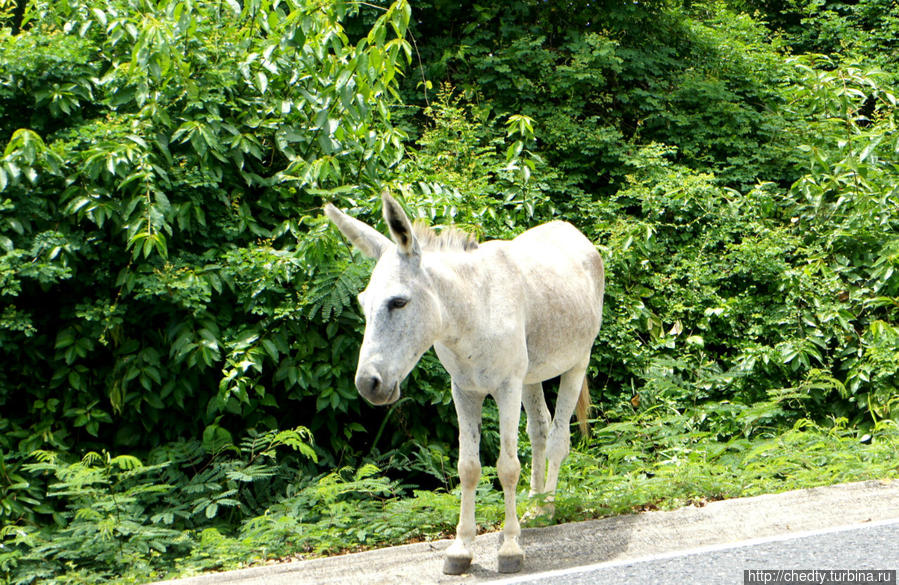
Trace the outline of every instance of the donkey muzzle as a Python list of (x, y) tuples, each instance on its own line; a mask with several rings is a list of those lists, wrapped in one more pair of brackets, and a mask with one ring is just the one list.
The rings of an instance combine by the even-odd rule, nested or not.
[(399, 382), (391, 384), (385, 383), (380, 374), (372, 366), (360, 366), (356, 373), (355, 382), (356, 388), (360, 395), (372, 404), (377, 406), (390, 404), (397, 401), (400, 395)]

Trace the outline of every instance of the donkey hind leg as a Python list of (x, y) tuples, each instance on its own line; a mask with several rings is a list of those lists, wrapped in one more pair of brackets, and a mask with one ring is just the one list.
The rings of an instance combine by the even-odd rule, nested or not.
[[(527, 428), (532, 450), (532, 461), (531, 482), (529, 496), (532, 498), (543, 495), (545, 491), (546, 467), (546, 446), (551, 420), (551, 416), (545, 401), (542, 383), (525, 385), (522, 399), (527, 417)], [(546, 513), (542, 505), (535, 510), (528, 512), (527, 516), (532, 517)]]
[(547, 451), (548, 467), (545, 485), (546, 503), (545, 509), (551, 516), (554, 512), (554, 501), (561, 464), (570, 451), (570, 424), (582, 387), (589, 359), (589, 353), (581, 364), (563, 373), (560, 380), (559, 392), (547, 442)]
[(500, 441), (500, 451), (497, 463), (497, 473), (504, 493), (505, 513), (502, 544), (498, 553), (498, 571), (502, 573), (513, 573), (521, 570), (524, 554), (518, 541), (521, 532), (516, 507), (516, 495), (520, 472), (520, 464), (517, 454), (519, 424), (522, 400), (522, 385), (520, 380), (511, 382), (494, 394), (499, 413)]
[(454, 405), (457, 413), (459, 429), (459, 452), (458, 469), (462, 491), (459, 519), (455, 541), (447, 550), (443, 570), (445, 574), (457, 575), (467, 571), (472, 561), (472, 545), (476, 535), (475, 512), (475, 492), (481, 473), (481, 468), (479, 455), (480, 427), (484, 396), (462, 391), (454, 385), (452, 389)]

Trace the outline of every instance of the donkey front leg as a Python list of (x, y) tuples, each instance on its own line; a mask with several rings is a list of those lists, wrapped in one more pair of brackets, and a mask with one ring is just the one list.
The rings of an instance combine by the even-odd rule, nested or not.
[(502, 573), (513, 573), (521, 570), (524, 554), (518, 541), (521, 531), (517, 515), (516, 494), (521, 468), (517, 453), (519, 424), (521, 409), (522, 385), (520, 381), (513, 381), (493, 395), (498, 405), (500, 434), (500, 452), (497, 464), (497, 473), (504, 492), (505, 514), (502, 544), (498, 554), (498, 571)]
[(462, 491), (459, 519), (455, 541), (447, 550), (443, 570), (444, 574), (457, 575), (469, 570), (472, 559), (472, 545), (476, 535), (475, 512), (475, 491), (481, 475), (481, 468), (479, 454), (480, 427), (484, 395), (465, 392), (453, 384), (452, 391), (454, 405), (457, 413), (459, 429), (459, 452), (458, 469)]

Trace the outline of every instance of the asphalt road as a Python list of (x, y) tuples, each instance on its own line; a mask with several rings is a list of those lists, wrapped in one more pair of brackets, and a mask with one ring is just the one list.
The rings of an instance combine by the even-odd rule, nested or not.
[[(470, 583), (539, 583), (537, 575), (550, 573), (550, 583), (562, 583), (561, 578), (576, 578), (587, 566), (601, 571), (600, 575), (569, 583), (689, 584), (743, 584), (743, 569), (827, 568), (854, 569), (866, 568), (899, 569), (897, 527), (899, 523), (899, 480), (863, 482), (721, 501), (670, 511), (650, 512), (555, 526), (523, 530), (521, 541), (526, 554), (522, 572), (513, 578), (496, 572), (497, 532), (478, 536), (474, 546), (475, 559), (469, 573), (458, 576), (442, 575), (443, 554), (450, 540), (428, 542), (321, 559), (314, 559), (175, 580), (168, 585), (466, 585)], [(830, 542), (831, 548), (817, 548), (817, 542)], [(772, 551), (780, 552), (780, 557), (768, 556)]]
[(632, 585), (636, 584), (771, 585), (790, 583), (813, 583), (820, 585), (850, 582), (854, 583), (861, 579), (891, 579), (879, 583), (896, 585), (896, 572), (899, 568), (899, 519), (820, 531), (786, 535), (620, 562), (611, 562), (496, 581), (493, 585)]

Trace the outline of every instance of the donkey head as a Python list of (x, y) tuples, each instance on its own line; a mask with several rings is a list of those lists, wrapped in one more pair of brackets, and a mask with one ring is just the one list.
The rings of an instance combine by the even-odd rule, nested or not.
[(392, 241), (368, 225), (345, 214), (330, 204), (325, 206), (325, 213), (350, 242), (363, 253), (377, 261), (368, 285), (359, 297), (366, 323), (355, 379), (356, 388), (362, 396), (374, 405), (393, 404), (400, 396), (400, 383), (434, 342), (441, 328), (440, 304), (431, 280), (422, 268), (421, 258), (422, 253), (411, 223), (401, 206), (386, 192), (382, 197), (384, 218), (389, 228)]

